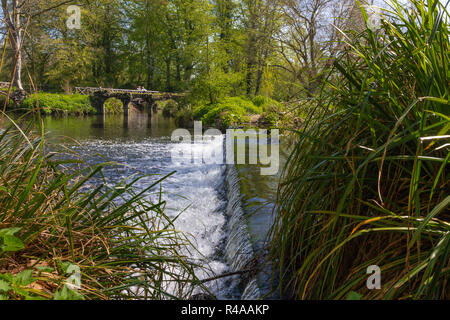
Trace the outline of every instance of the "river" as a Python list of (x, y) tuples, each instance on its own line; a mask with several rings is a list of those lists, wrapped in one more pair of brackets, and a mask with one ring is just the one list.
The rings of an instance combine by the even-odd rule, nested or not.
[[(165, 118), (160, 115), (133, 114), (132, 116), (110, 115), (75, 117), (44, 117), (44, 126), (46, 131), (55, 141), (59, 141), (75, 151), (90, 162), (112, 161), (124, 164), (120, 169), (108, 168), (104, 173), (106, 178), (112, 183), (118, 182), (125, 177), (136, 173), (162, 175), (177, 171), (163, 183), (164, 198), (167, 202), (166, 214), (174, 218), (180, 215), (175, 222), (177, 229), (186, 233), (197, 248), (199, 253), (191, 252), (192, 258), (200, 260), (210, 271), (199, 270), (197, 276), (201, 279), (236, 271), (252, 259), (254, 253), (262, 249), (272, 221), (272, 210), (276, 195), (278, 176), (261, 176), (258, 167), (249, 165), (229, 166), (225, 164), (207, 164), (196, 161), (182, 164), (171, 161), (173, 152), (193, 147), (185, 143), (171, 142), (172, 132), (177, 128), (173, 120)], [(243, 283), (240, 276), (227, 277), (208, 283), (209, 289), (218, 299), (256, 298), (268, 292), (270, 285), (269, 276), (260, 274), (249, 282)], [(224, 152), (223, 139), (216, 139), (194, 146), (204, 151)], [(144, 188), (155, 179), (150, 177), (140, 181), (136, 188)], [(282, 147), (281, 154), (282, 163), (286, 156)], [(201, 150), (193, 154), (202, 154)]]

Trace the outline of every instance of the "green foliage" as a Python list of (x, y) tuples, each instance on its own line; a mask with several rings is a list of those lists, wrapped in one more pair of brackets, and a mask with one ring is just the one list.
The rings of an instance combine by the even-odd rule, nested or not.
[(39, 93), (38, 95), (34, 94), (25, 99), (22, 105), (23, 108), (29, 110), (37, 110), (38, 107), (43, 112), (47, 114), (59, 113), (78, 114), (84, 114), (95, 113), (95, 109), (90, 104), (89, 96), (82, 95), (78, 94), (68, 95), (63, 94), (43, 93)]
[(175, 116), (179, 110), (179, 106), (177, 102), (173, 100), (169, 99), (169, 100), (163, 102), (162, 105), (162, 112), (164, 117), (175, 117)]
[[(448, 193), (449, 135), (449, 88), (448, 84), (449, 48), (449, 16), (439, 1), (410, 1), (411, 7), (407, 11), (399, 1), (391, 0), (391, 11), (384, 11), (386, 18), (377, 32), (368, 29), (348, 45), (345, 53), (336, 62), (327, 87), (321, 96), (316, 97), (311, 116), (298, 137), (298, 142), (285, 169), (279, 195), (276, 220), (273, 227), (271, 249), (273, 261), (276, 261), (282, 289), (289, 287), (297, 299), (343, 299), (354, 291), (369, 299), (448, 299), (450, 240), (450, 197)], [(366, 286), (367, 267), (371, 265), (379, 265), (382, 271), (382, 289), (369, 291)]]
[(347, 295), (346, 300), (362, 300), (360, 299), (364, 296), (354, 291), (352, 291)]
[(21, 228), (16, 227), (14, 228), (1, 229), (0, 232), (0, 251), (7, 252), (14, 252), (22, 249), (25, 247), (22, 241), (13, 234), (15, 234), (21, 230)]
[(211, 105), (207, 103), (201, 103), (201, 102), (195, 107), (194, 108), (192, 115), (193, 113), (193, 119), (196, 120), (202, 120), (203, 117), (212, 109), (212, 105)]
[[(67, 17), (66, 6), (59, 6), (57, 0), (33, 0), (35, 9), (48, 8), (39, 14), (39, 19), (31, 19), (29, 30), (33, 30), (32, 38), (24, 40), (24, 51), (34, 53), (23, 56), (23, 65), (29, 67), (36, 85), (48, 87), (47, 91), (62, 90), (69, 92), (76, 86), (95, 86), (123, 88), (135, 88), (143, 84), (148, 90), (189, 92), (201, 99), (208, 99), (210, 103), (215, 103), (227, 96), (264, 94), (272, 95), (272, 82), (277, 80), (276, 74), (283, 69), (269, 68), (269, 64), (279, 64), (273, 36), (281, 24), (278, 11), (271, 7), (278, 4), (254, 1), (208, 1), (200, 0), (182, 1), (178, 0), (154, 1), (130, 0), (126, 1), (114, 0), (85, 1), (81, 7), (84, 32), (68, 30), (66, 24)], [(6, 54), (7, 67), (2, 68), (0, 78), (7, 79), (11, 73), (13, 56), (8, 50)], [(24, 82), (29, 85), (27, 77)]]
[(40, 296), (32, 292), (29, 287), (32, 284), (37, 281), (33, 276), (33, 270), (28, 269), (14, 275), (7, 273), (0, 273), (0, 300), (21, 299), (30, 300), (43, 299)]
[(264, 112), (261, 116), (260, 123), (266, 125), (270, 127), (277, 127), (278, 121), (279, 123), (280, 118), (278, 114), (274, 112), (267, 112), (269, 113)]
[[(38, 279), (33, 276), (34, 270), (32, 269), (27, 269), (17, 274), (5, 273), (0, 273), (0, 300), (22, 299), (29, 300), (42, 300), (51, 297), (43, 292), (37, 292), (34, 290), (32, 285), (37, 285)], [(0, 251), (7, 252), (15, 252), (24, 249), (25, 247), (24, 243), (18, 238), (13, 235), (22, 229), (17, 227), (15, 228), (9, 228), (0, 230), (0, 236), (3, 240), (3, 244)], [(58, 300), (84, 300), (83, 296), (79, 293), (71, 289), (64, 285), (62, 290), (55, 292), (53, 299)], [(50, 273), (54, 270), (48, 267), (38, 266), (36, 269), (38, 277), (44, 272)]]
[(186, 107), (177, 112), (175, 116), (175, 122), (178, 127), (191, 128), (194, 126), (192, 109), (190, 107)]
[(104, 104), (104, 112), (108, 114), (119, 114), (123, 113), (123, 104), (119, 99), (113, 98), (109, 98), (111, 99), (106, 100)]
[(69, 288), (67, 285), (64, 285), (62, 289), (58, 291), (55, 292), (53, 299), (56, 300), (84, 300), (84, 297), (78, 292)]
[(252, 100), (253, 104), (257, 106), (262, 108), (263, 111), (268, 112), (279, 111), (283, 109), (283, 105), (277, 101), (272, 99), (268, 97), (260, 96), (255, 96)]
[(241, 124), (247, 122), (249, 119), (248, 115), (254, 115), (262, 113), (262, 108), (255, 105), (245, 97), (230, 97), (220, 100), (218, 103), (210, 105), (204, 105), (194, 109), (193, 116), (195, 120), (200, 120), (207, 125), (215, 125), (222, 129), (225, 129), (231, 126)]
[(259, 107), (262, 107), (265, 103), (266, 105), (266, 103), (269, 98), (268, 98), (264, 96), (255, 96), (252, 100), (253, 104)]

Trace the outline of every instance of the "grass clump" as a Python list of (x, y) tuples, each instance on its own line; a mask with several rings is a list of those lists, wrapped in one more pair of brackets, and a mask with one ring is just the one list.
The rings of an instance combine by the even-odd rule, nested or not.
[[(136, 176), (123, 180), (120, 184), (111, 186), (102, 177), (102, 169), (114, 164), (108, 163), (89, 166), (73, 155), (69, 158), (55, 151), (57, 146), (52, 146), (50, 153), (45, 135), (36, 135), (30, 131), (13, 126), (1, 131), (0, 140), (0, 283), (0, 299), (166, 299), (187, 298), (194, 288), (192, 284), (195, 279), (193, 269), (195, 265), (183, 253), (193, 249), (184, 236), (175, 230), (171, 220), (164, 213), (166, 203), (159, 197), (154, 202), (144, 195), (151, 191), (158, 192), (164, 179), (157, 179), (144, 190), (136, 192), (133, 186), (145, 177)], [(81, 275), (80, 289), (76, 290), (66, 282), (77, 269)]]
[(33, 110), (39, 108), (44, 114), (55, 114), (62, 113), (82, 115), (83, 114), (92, 114), (96, 112), (95, 108), (92, 107), (88, 96), (77, 94), (69, 95), (63, 94), (43, 93), (33, 94), (23, 101), (22, 108), (29, 110)]
[[(385, 11), (381, 31), (366, 30), (355, 42), (348, 43), (346, 51), (336, 62), (327, 87), (299, 136), (299, 141), (290, 157), (280, 186), (276, 220), (272, 232), (271, 249), (281, 281), (280, 288), (289, 288), (288, 294), (297, 299), (343, 299), (357, 295), (363, 299), (448, 299), (450, 295), (449, 287), (450, 255), (450, 205), (448, 168), (449, 160), (449, 88), (448, 84), (449, 48), (449, 15), (440, 1), (410, 0), (408, 10), (396, 0), (387, 3), (391, 8)], [(367, 269), (371, 264), (381, 267), (381, 290), (370, 290), (366, 287)]]

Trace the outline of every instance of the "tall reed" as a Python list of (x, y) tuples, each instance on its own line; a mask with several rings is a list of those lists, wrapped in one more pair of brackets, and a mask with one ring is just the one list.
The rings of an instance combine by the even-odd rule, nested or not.
[[(450, 116), (449, 93), (449, 14), (439, 0), (411, 0), (406, 7), (396, 0), (386, 2), (390, 9), (383, 10), (384, 19), (379, 31), (366, 30), (353, 41), (348, 33), (345, 51), (337, 60), (311, 117), (302, 131), (298, 133), (299, 139), (286, 167), (280, 188), (276, 222), (272, 231), (271, 250), (281, 282), (280, 290), (296, 299), (343, 299), (357, 293), (365, 299), (449, 299), (450, 246), (449, 143)], [(366, 287), (367, 269), (371, 264), (381, 267), (381, 290), (370, 290)]]

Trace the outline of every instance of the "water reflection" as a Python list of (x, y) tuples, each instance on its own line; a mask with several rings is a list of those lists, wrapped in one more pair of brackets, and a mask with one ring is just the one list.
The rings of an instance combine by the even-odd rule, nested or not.
[(69, 137), (80, 141), (93, 139), (112, 140), (121, 139), (125, 140), (130, 139), (134, 141), (140, 141), (149, 137), (170, 137), (172, 133), (176, 128), (175, 122), (171, 119), (164, 119), (161, 114), (137, 113), (131, 113), (128, 115), (116, 115), (76, 116), (70, 116), (60, 117), (48, 116), (43, 118), (44, 126), (47, 132), (54, 136), (58, 136)]

